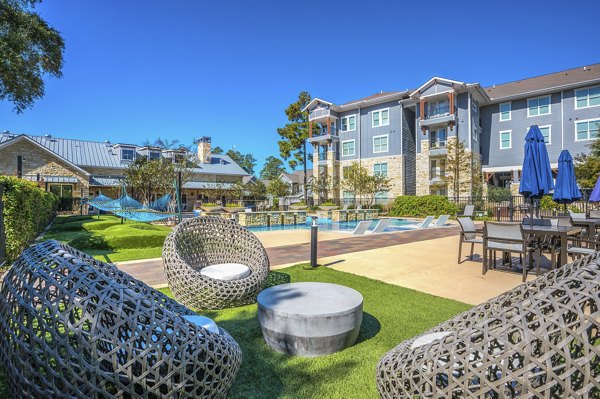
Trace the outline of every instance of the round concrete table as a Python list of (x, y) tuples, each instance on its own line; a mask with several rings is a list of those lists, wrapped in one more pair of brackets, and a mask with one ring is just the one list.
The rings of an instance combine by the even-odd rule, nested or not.
[(359, 292), (350, 288), (334, 284), (311, 282), (303, 282), (278, 285), (262, 291), (257, 297), (258, 307), (258, 317), (265, 342), (274, 349), (284, 353), (303, 356), (318, 356), (334, 353), (354, 344), (358, 336), (363, 314), (362, 308), (363, 298)]

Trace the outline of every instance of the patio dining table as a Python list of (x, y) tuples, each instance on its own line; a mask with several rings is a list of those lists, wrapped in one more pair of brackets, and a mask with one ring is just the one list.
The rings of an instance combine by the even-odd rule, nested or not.
[(577, 226), (569, 227), (571, 226), (555, 226), (531, 225), (527, 223), (521, 225), (524, 232), (532, 235), (541, 236), (549, 235), (560, 237), (560, 266), (564, 265), (568, 263), (568, 252), (567, 254), (568, 237), (576, 235), (581, 232), (582, 228)]
[(586, 228), (586, 232), (588, 237), (590, 237), (594, 235), (596, 231), (597, 226), (600, 226), (600, 218), (588, 218), (584, 219), (574, 218), (572, 220), (574, 225), (577, 226), (581, 226)]

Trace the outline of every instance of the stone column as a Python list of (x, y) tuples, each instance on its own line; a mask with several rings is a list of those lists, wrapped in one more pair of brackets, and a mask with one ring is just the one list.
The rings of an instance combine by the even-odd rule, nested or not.
[(318, 205), (319, 197), (318, 193), (314, 188), (316, 185), (319, 178), (320, 178), (319, 173), (319, 147), (317, 143), (313, 143), (313, 186), (312, 195), (314, 203), (314, 205)]
[[(333, 185), (334, 184), (339, 181), (339, 165), (335, 158), (335, 151), (332, 150), (332, 147), (329, 147), (327, 154), (327, 175)], [(334, 200), (339, 199), (339, 190), (329, 190), (328, 195), (328, 199), (332, 199)]]
[(416, 154), (416, 195), (418, 196), (429, 195), (430, 193), (429, 181), (430, 169), (429, 144), (429, 140), (425, 137), (421, 142), (421, 152)]

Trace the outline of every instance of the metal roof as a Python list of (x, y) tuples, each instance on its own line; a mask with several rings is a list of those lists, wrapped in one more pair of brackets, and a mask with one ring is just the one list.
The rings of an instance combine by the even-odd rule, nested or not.
[[(40, 136), (24, 135), (8, 133), (2, 133), (0, 136), (0, 144), (4, 143), (21, 136), (25, 136), (39, 144), (53, 153), (82, 168), (89, 167), (93, 167), (123, 169), (127, 168), (128, 163), (121, 161), (119, 151), (114, 148), (118, 144), (72, 139), (59, 138), (47, 136)], [(211, 160), (210, 164), (198, 163), (197, 154), (190, 153), (190, 157), (193, 162), (197, 163), (197, 167), (193, 169), (193, 173), (206, 174), (233, 175), (245, 176), (249, 174), (244, 170), (227, 155), (219, 154), (211, 154)], [(138, 153), (144, 147), (131, 145), (119, 144), (122, 146), (129, 146), (134, 147)]]
[(186, 189), (233, 189), (234, 185), (233, 183), (225, 183), (205, 182), (187, 182), (183, 184), (183, 188)]
[(91, 176), (90, 179), (90, 186), (113, 187), (121, 185), (123, 182), (123, 178), (112, 177), (100, 176)]

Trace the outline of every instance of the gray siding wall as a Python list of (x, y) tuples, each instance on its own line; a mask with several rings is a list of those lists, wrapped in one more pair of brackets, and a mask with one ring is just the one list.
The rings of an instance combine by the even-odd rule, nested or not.
[(416, 195), (416, 142), (415, 138), (416, 134), (415, 129), (415, 112), (408, 109), (403, 109), (402, 128), (402, 137), (404, 160), (404, 166), (403, 170), (404, 178), (404, 195)]
[[(551, 113), (546, 115), (527, 117), (527, 98), (511, 101), (511, 121), (499, 121), (499, 104), (494, 104), (482, 107), (481, 112), (482, 126), (484, 134), (481, 141), (483, 166), (492, 167), (505, 167), (522, 165), (524, 154), (524, 138), (530, 126), (535, 124), (539, 126), (551, 125), (551, 143), (547, 145), (549, 158), (551, 163), (556, 163), (562, 149), (567, 149), (574, 155), (588, 151), (586, 146), (590, 141), (575, 141), (575, 121), (585, 119), (600, 117), (600, 107), (574, 110), (574, 90), (562, 91), (562, 113), (561, 109), (561, 92), (551, 93)], [(512, 130), (512, 149), (500, 149), (499, 131)]]
[(446, 92), (452, 89), (452, 85), (448, 83), (443, 82), (440, 82), (433, 84), (424, 90), (420, 95), (425, 96), (435, 94), (442, 92)]
[[(340, 149), (341, 147), (341, 142), (347, 140), (355, 139), (355, 156), (341, 156), (341, 149), (340, 152), (340, 160), (352, 160), (360, 158), (369, 158), (396, 155), (400, 155), (401, 139), (400, 114), (400, 104), (396, 101), (384, 103), (360, 109), (360, 122), (357, 126), (357, 130), (350, 132), (340, 132)], [(372, 127), (372, 112), (386, 108), (389, 108), (389, 125), (378, 127)], [(373, 138), (380, 135), (388, 135), (388, 152), (382, 153), (373, 153)], [(342, 116), (349, 115), (359, 112), (357, 110), (343, 112)]]

